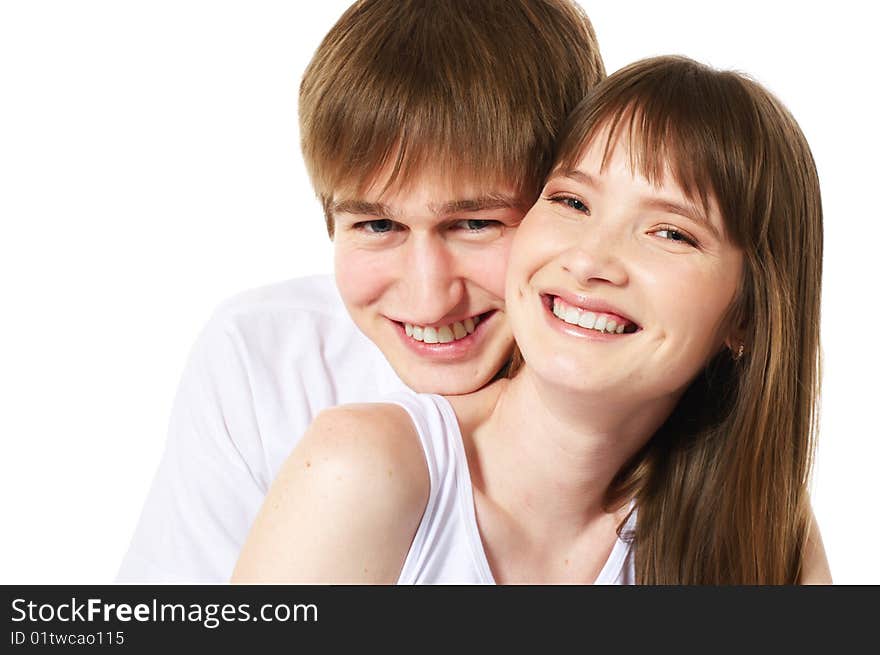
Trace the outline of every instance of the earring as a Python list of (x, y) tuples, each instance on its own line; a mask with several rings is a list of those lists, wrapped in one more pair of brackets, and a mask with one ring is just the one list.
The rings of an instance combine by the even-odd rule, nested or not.
[(733, 361), (737, 361), (741, 359), (744, 353), (744, 343), (741, 343), (736, 353), (733, 357)]

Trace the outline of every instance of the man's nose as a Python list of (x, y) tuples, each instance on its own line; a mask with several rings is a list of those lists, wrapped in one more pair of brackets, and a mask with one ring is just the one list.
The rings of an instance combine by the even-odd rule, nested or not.
[(404, 259), (406, 267), (401, 276), (402, 295), (405, 303), (405, 310), (409, 319), (422, 325), (427, 325), (439, 322), (461, 303), (465, 294), (465, 283), (460, 273), (460, 266), (455, 254), (439, 235), (421, 235), (407, 243), (408, 253)]
[(584, 288), (604, 283), (619, 286), (626, 284), (628, 280), (627, 268), (625, 267), (623, 236), (594, 223), (583, 225), (581, 236), (563, 256), (562, 268), (572, 275), (580, 286)]

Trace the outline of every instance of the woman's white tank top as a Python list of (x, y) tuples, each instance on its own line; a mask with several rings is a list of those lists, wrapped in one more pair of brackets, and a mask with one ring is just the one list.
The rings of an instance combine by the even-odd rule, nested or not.
[[(472, 486), (459, 425), (452, 407), (442, 396), (401, 392), (393, 394), (384, 400), (402, 406), (412, 419), (424, 450), (430, 481), (430, 491), (427, 505), (398, 579), (398, 584), (495, 584), (482, 543), (476, 521)], [(633, 584), (635, 579), (631, 551), (628, 543), (618, 538), (609, 557), (593, 584)], [(634, 511), (624, 531), (631, 529), (635, 518)]]

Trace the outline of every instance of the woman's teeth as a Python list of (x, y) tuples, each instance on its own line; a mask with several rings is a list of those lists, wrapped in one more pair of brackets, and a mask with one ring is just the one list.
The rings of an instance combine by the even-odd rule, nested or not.
[(428, 327), (404, 323), (406, 335), (418, 341), (431, 344), (436, 343), (447, 343), (464, 338), (473, 333), (477, 324), (481, 321), (479, 316), (475, 316), (461, 321), (457, 321), (445, 326), (437, 328), (433, 327)]
[(554, 315), (567, 323), (601, 332), (615, 334), (622, 334), (630, 324), (624, 322), (620, 322), (616, 319), (606, 315), (580, 309), (565, 303), (559, 298), (554, 297), (552, 310)]

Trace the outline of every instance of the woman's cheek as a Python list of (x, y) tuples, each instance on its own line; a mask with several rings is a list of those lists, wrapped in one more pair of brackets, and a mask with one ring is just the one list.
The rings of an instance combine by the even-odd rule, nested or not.
[(510, 266), (514, 268), (513, 273), (526, 279), (544, 265), (569, 248), (577, 235), (571, 235), (559, 225), (553, 225), (540, 214), (528, 216), (519, 227), (513, 242), (509, 258)]

